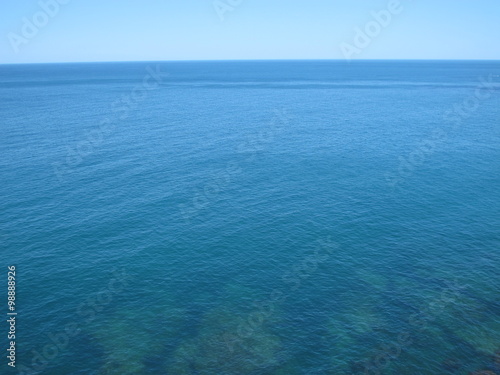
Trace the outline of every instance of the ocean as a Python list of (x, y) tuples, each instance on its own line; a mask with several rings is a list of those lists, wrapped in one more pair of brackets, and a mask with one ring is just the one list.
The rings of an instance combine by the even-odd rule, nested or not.
[[(0, 153), (1, 193), (2, 310), (7, 313), (7, 266), (16, 266), (15, 369), (3, 355), (1, 374), (321, 375), (370, 374), (412, 375), (473, 374), (500, 374), (499, 230), (500, 226), (500, 61), (211, 61), (0, 65), (1, 131)], [(1, 343), (8, 354), (8, 322), (4, 324)]]

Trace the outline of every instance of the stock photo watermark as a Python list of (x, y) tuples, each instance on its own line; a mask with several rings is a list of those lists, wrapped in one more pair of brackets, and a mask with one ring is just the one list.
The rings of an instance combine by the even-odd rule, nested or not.
[(136, 85), (130, 92), (114, 102), (110, 106), (110, 111), (112, 115), (105, 118), (92, 130), (85, 133), (86, 138), (73, 145), (66, 145), (66, 157), (64, 161), (52, 163), (53, 170), (60, 182), (64, 182), (64, 176), (68, 174), (83, 162), (85, 158), (94, 153), (97, 148), (103, 145), (106, 136), (111, 135), (119, 122), (127, 119), (131, 111), (135, 110), (140, 103), (144, 101), (150, 92), (158, 88), (163, 81), (164, 77), (164, 73), (160, 71), (160, 66), (157, 64), (154, 70), (151, 66), (146, 67), (147, 74), (143, 78), (141, 83)]
[(16, 367), (16, 336), (17, 332), (16, 327), (17, 310), (16, 305), (16, 266), (12, 265), (7, 268), (7, 314), (7, 322), (9, 328), (7, 332), (7, 336), (9, 348), (7, 348), (7, 352), (8, 366), (12, 367)]
[[(242, 173), (243, 167), (237, 162), (232, 161), (227, 163), (225, 168), (220, 170), (212, 175), (204, 184), (201, 188), (197, 188), (196, 192), (187, 204), (179, 204), (179, 208), (181, 215), (186, 222), (195, 217), (200, 211), (209, 207), (211, 203), (215, 201), (218, 195), (232, 183), (234, 177)], [(258, 152), (263, 151), (268, 144), (273, 140), (277, 133), (283, 129), (283, 124), (288, 125), (291, 118), (285, 110), (275, 110), (275, 115), (267, 128), (253, 135), (247, 137), (247, 139), (239, 144), (236, 150), (238, 154), (246, 154), (250, 156), (244, 160), (251, 163), (255, 158)]]
[(433, 130), (431, 136), (419, 142), (416, 148), (409, 153), (406, 157), (400, 155), (398, 169), (394, 172), (386, 172), (385, 177), (386, 183), (393, 189), (400, 187), (404, 180), (412, 176), (417, 168), (423, 165), (428, 158), (437, 150), (439, 145), (445, 142), (449, 137), (451, 131), (456, 131), (462, 125), (464, 121), (474, 114), (480, 107), (482, 102), (491, 98), (493, 92), (499, 88), (493, 81), (494, 77), (491, 73), (487, 78), (479, 77), (479, 83), (474, 90), (473, 94), (467, 97), (460, 102), (454, 104), (451, 109), (447, 110), (443, 115), (442, 119), (444, 123), (450, 123), (454, 126), (451, 130), (447, 130), (440, 128)]
[(214, 9), (218, 16), (221, 22), (225, 21), (225, 14), (228, 12), (232, 12), (243, 3), (244, 0), (214, 0), (212, 4)]
[[(269, 367), (275, 363), (266, 359), (258, 358), (258, 354), (251, 348), (251, 339), (255, 334), (275, 312), (278, 304), (283, 302), (290, 296), (290, 292), (294, 292), (298, 290), (302, 283), (304, 281), (311, 277), (312, 273), (316, 271), (319, 266), (328, 259), (339, 246), (336, 242), (332, 241), (331, 236), (325, 239), (317, 240), (312, 255), (307, 256), (295, 265), (290, 271), (283, 275), (281, 279), (287, 286), (279, 289), (277, 288), (271, 292), (268, 299), (262, 302), (254, 302), (255, 309), (245, 317), (242, 318), (240, 323), (234, 332), (225, 332), (222, 336), (222, 340), (230, 353), (234, 352), (236, 346), (238, 346), (255, 357), (252, 362), (259, 367)], [(282, 359), (286, 358), (285, 354), (279, 356)]]
[(352, 42), (342, 42), (339, 47), (345, 59), (350, 61), (354, 55), (358, 55), (371, 45), (374, 40), (381, 34), (383, 30), (390, 26), (393, 21), (394, 17), (402, 13), (404, 9), (404, 7), (400, 0), (390, 0), (385, 9), (377, 11), (370, 12), (371, 18), (363, 27), (356, 27), (354, 30), (355, 34), (353, 38)]
[(400, 357), (404, 350), (413, 344), (413, 339), (416, 335), (421, 334), (428, 328), (429, 323), (432, 323), (439, 315), (443, 313), (448, 306), (455, 303), (462, 295), (464, 290), (468, 288), (468, 285), (461, 285), (455, 282), (446, 282), (447, 286), (441, 290), (439, 296), (431, 301), (423, 308), (408, 317), (408, 329), (399, 333), (394, 341), (387, 343), (383, 343), (378, 351), (367, 360), (359, 364), (363, 368), (354, 375), (380, 375), (382, 370), (388, 367), (390, 363)]
[(57, 16), (61, 10), (61, 6), (67, 5), (72, 0), (42, 0), (38, 2), (39, 10), (29, 17), (23, 17), (19, 33), (11, 31), (7, 35), (7, 37), (13, 50), (16, 54), (20, 52), (21, 46), (26, 45), (39, 34), (39, 32), (47, 26), (51, 20)]

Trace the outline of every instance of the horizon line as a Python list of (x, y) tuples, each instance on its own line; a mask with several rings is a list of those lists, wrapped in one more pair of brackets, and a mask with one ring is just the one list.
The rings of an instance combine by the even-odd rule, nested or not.
[(53, 64), (86, 64), (109, 63), (157, 63), (164, 62), (162, 63), (181, 62), (248, 62), (252, 61), (256, 62), (287, 61), (291, 62), (294, 61), (320, 61), (343, 62), (349, 63), (358, 62), (383, 61), (431, 61), (456, 62), (475, 61), (500, 62), (500, 59), (441, 59), (423, 58), (393, 59), (389, 58), (371, 59), (353, 59), (349, 60), (345, 59), (323, 59), (320, 58), (316, 59), (201, 59), (181, 60), (183, 59), (175, 60), (113, 60), (91, 61), (65, 61), (43, 62), (16, 62), (4, 63), (0, 62), (0, 65), (30, 65)]

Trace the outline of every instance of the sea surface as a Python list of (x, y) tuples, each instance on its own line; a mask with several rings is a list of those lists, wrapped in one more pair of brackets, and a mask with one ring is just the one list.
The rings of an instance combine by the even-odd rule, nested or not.
[(500, 173), (500, 61), (230, 61), (0, 65), (0, 243), (2, 274), (2, 315), (7, 312), (7, 266), (17, 266), (16, 370), (7, 366), (7, 323), (3, 323), (1, 374), (307, 375), (388, 374), (395, 375), (500, 374)]

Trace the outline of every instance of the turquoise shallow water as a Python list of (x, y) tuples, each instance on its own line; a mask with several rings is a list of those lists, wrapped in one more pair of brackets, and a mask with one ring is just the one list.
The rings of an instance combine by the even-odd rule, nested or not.
[(17, 372), (2, 364), (2, 373), (79, 374), (270, 374), (467, 374), (484, 371), (500, 375), (499, 224), (499, 114), (500, 62), (364, 62), (292, 61), (288, 62), (208, 62), (0, 65), (1, 135), (0, 145), (2, 266), (16, 264), (18, 272)]

